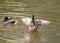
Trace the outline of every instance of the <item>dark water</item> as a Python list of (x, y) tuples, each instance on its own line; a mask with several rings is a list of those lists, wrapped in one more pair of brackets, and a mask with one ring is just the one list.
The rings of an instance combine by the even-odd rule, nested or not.
[[(2, 20), (4, 16), (12, 17), (16, 19), (18, 21), (17, 25), (12, 26), (12, 25), (3, 26), (3, 24), (0, 24), (0, 43), (60, 43), (60, 0), (0, 0), (0, 22)], [(29, 31), (28, 26), (26, 26), (22, 23), (20, 19), (21, 19), (22, 16), (26, 16), (31, 17), (31, 15), (34, 15), (35, 17), (35, 19), (43, 19), (51, 21), (51, 24), (47, 27), (40, 28), (39, 32), (29, 33)]]

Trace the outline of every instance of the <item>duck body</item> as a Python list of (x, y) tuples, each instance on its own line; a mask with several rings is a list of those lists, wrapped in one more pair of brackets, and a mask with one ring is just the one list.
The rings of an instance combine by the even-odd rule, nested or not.
[(3, 24), (16, 24), (17, 22), (18, 21), (12, 18), (8, 18), (7, 15), (5, 18), (4, 16)]
[(49, 22), (51, 21), (43, 20), (37, 20), (39, 19), (35, 20), (34, 21), (34, 16), (32, 16), (32, 18), (25, 17), (21, 19), (24, 24), (29, 26), (29, 30), (32, 31), (37, 31), (39, 27), (43, 26), (44, 25), (45, 26), (51, 23)]

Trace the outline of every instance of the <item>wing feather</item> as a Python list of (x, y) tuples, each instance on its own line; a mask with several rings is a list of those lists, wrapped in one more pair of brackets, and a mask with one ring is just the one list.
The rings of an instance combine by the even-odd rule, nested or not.
[(50, 24), (50, 21), (44, 20), (35, 20), (39, 23), (37, 24), (46, 25)]
[(21, 18), (22, 22), (26, 25), (29, 25), (30, 21), (31, 23), (31, 18), (25, 17), (26, 18)]

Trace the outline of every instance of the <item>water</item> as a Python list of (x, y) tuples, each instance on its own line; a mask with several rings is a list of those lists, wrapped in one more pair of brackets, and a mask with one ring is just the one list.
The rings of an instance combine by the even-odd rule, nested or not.
[[(4, 26), (1, 22), (0, 25), (0, 43), (60, 43), (60, 0), (7, 0), (3, 1), (5, 0), (0, 0), (0, 22), (4, 17), (5, 16), (12, 17), (16, 19), (18, 22), (16, 25), (10, 25)], [(29, 33), (29, 31), (28, 26), (26, 26), (21, 22), (20, 18), (24, 16), (32, 17), (30, 16), (33, 15), (35, 16), (35, 19), (43, 19), (51, 21), (51, 23), (48, 27), (44, 27), (40, 29), (39, 28), (39, 32)]]

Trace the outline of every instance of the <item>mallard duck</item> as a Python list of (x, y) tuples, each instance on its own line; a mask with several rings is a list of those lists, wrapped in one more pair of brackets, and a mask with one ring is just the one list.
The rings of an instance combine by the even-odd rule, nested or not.
[(29, 26), (29, 30), (33, 31), (37, 31), (37, 30), (39, 27), (40, 25), (40, 27), (44, 25), (44, 26), (50, 24), (50, 21), (45, 20), (41, 20), (37, 19), (37, 20), (34, 19), (34, 15), (32, 15), (32, 18), (26, 17), (21, 18), (21, 19), (24, 24)]
[(9, 18), (6, 16), (5, 18), (4, 16), (3, 23), (4, 24), (8, 24), (8, 23), (12, 24), (16, 24), (17, 22), (18, 21), (13, 18)]

